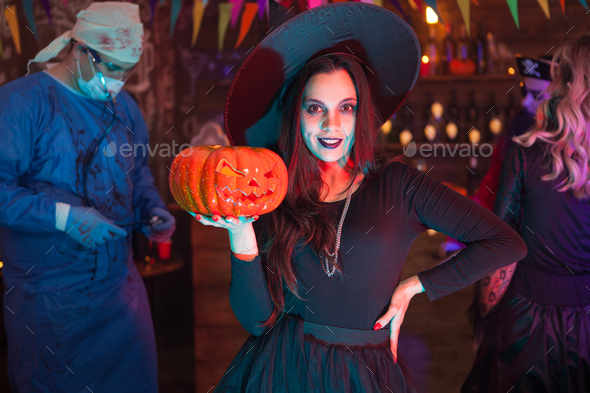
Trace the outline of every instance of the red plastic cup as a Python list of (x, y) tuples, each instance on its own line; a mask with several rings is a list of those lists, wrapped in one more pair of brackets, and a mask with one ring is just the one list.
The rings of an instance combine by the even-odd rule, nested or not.
[(172, 240), (171, 239), (166, 241), (157, 243), (158, 255), (161, 260), (166, 260), (170, 259), (171, 253)]

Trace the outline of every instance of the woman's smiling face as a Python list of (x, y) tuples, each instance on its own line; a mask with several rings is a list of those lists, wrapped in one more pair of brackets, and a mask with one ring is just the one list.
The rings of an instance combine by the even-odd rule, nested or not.
[(354, 140), (357, 100), (355, 85), (346, 70), (340, 70), (329, 73), (322, 73), (314, 75), (307, 83), (303, 96), (300, 120), (303, 138), (309, 150), (318, 158), (326, 162), (334, 162), (344, 158), (343, 162), (347, 162)]

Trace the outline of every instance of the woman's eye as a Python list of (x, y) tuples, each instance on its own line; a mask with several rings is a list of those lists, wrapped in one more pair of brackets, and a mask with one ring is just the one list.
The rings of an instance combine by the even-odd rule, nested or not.
[(344, 105), (343, 108), (349, 108), (349, 109), (345, 111), (349, 112), (354, 110), (354, 107), (350, 105)]
[[(312, 113), (316, 113), (319, 112), (320, 107), (317, 105), (312, 105), (308, 107), (308, 112)], [(318, 108), (318, 110), (314, 110), (314, 108)]]

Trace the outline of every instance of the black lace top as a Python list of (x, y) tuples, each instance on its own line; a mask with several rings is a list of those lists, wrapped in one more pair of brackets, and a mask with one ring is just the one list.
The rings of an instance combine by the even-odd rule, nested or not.
[(545, 181), (540, 178), (550, 172), (550, 157), (545, 152), (546, 143), (536, 143), (528, 149), (516, 144), (507, 151), (503, 165), (494, 212), (520, 234), (527, 245), (528, 255), (519, 263), (512, 279), (514, 290), (527, 296), (538, 303), (565, 306), (580, 306), (590, 304), (590, 200), (577, 200), (570, 191), (560, 193), (556, 188), (563, 179), (563, 175), (552, 181)]

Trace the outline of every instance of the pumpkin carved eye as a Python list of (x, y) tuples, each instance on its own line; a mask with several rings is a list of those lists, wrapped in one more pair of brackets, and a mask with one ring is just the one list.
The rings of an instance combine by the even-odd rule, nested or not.
[(279, 168), (277, 164), (275, 164), (269, 171), (264, 174), (265, 177), (268, 178), (279, 178), (280, 176)]
[(215, 170), (215, 172), (228, 176), (237, 177), (245, 177), (244, 173), (236, 169), (224, 159), (222, 159), (218, 164)]

